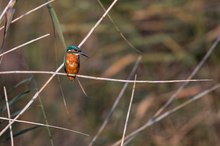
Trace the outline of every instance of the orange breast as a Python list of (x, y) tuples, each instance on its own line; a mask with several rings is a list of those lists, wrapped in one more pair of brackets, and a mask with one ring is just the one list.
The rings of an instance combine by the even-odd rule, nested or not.
[[(66, 65), (65, 63), (66, 69), (66, 73), (69, 74), (77, 74), (79, 72), (79, 68), (78, 55), (70, 54), (72, 53), (67, 53), (66, 56)], [(70, 80), (72, 80), (76, 77), (71, 76), (68, 76)]]

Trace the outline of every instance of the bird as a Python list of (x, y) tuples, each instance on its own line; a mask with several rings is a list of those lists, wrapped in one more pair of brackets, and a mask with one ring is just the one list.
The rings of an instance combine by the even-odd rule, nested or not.
[(86, 57), (88, 57), (88, 55), (83, 52), (82, 53), (82, 49), (81, 51), (80, 48), (74, 45), (71, 45), (67, 47), (66, 50), (64, 57), (64, 69), (67, 74), (67, 75), (69, 79), (69, 80), (73, 81), (75, 78), (75, 76), (71, 75), (68, 74), (74, 74), (74, 75), (78, 74), (80, 67), (80, 55), (82, 55)]

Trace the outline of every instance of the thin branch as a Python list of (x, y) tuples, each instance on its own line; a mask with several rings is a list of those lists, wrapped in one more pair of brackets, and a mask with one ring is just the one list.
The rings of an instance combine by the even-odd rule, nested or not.
[[(131, 83), (151, 83), (155, 84), (162, 83), (172, 83), (189, 82), (203, 82), (212, 81), (212, 79), (199, 79), (183, 80), (161, 80), (157, 81), (143, 80), (136, 80), (138, 81), (132, 80), (117, 79), (109, 78), (99, 77), (83, 75), (75, 74), (68, 74), (70, 76), (75, 76), (81, 78), (91, 79), (95, 80), (110, 81), (114, 82)], [(59, 75), (66, 76), (67, 74), (65, 73), (56, 72), (48, 71), (2, 71), (1, 73), (0, 71), (0, 75), (7, 74), (46, 74)]]
[(44, 35), (39, 37), (35, 39), (29, 41), (25, 43), (11, 49), (0, 54), (0, 57), (11, 52), (16, 50), (27, 45), (37, 41), (46, 37), (50, 35), (51, 34), (46, 34)]
[[(188, 80), (192, 79), (194, 75), (195, 75), (205, 62), (216, 47), (218, 44), (220, 40), (220, 36), (218, 37), (217, 38), (215, 42), (214, 42), (206, 54), (200, 62), (189, 76), (187, 79)], [(153, 118), (157, 117), (160, 113), (162, 113), (163, 110), (171, 104), (171, 103), (182, 90), (189, 82), (185, 82), (185, 84), (184, 82), (182, 86), (180, 86), (180, 87), (169, 99), (154, 115)]]
[(26, 111), (35, 100), (38, 96), (49, 83), (54, 77), (59, 70), (63, 67), (63, 63), (55, 72), (46, 82), (40, 89), (40, 90), (36, 92), (34, 96), (32, 98), (18, 114), (11, 122), (12, 123), (10, 123), (5, 127), (4, 128), (0, 133), (0, 137), (15, 121), (16, 120)]
[[(4, 88), (4, 93), (6, 104), (7, 111), (8, 115), (8, 117), (10, 120), (11, 117), (9, 105), (8, 100), (6, 87), (4, 85), (3, 90)], [(12, 146), (14, 146), (14, 141), (13, 134), (12, 125), (9, 127), (10, 131), (11, 145)], [(9, 120), (9, 122), (9, 123), (12, 121)]]
[(80, 48), (90, 36), (97, 27), (106, 16), (112, 8), (116, 3), (118, 0), (114, 0), (112, 3), (105, 12), (102, 16), (96, 23), (86, 36), (81, 42), (78, 46)]
[[(100, 127), (98, 131), (95, 135), (91, 141), (88, 146), (92, 146), (93, 144), (104, 129), (106, 126), (112, 114), (116, 108), (119, 103), (119, 102), (124, 94), (125, 91), (129, 84), (127, 81), (122, 88), (119, 94), (114, 102), (114, 103), (110, 111), (106, 117), (104, 121)], [(132, 70), (127, 79), (128, 80), (130, 80), (135, 73), (140, 62), (142, 57), (140, 56), (139, 56), (135, 63), (135, 64)]]
[[(37, 10), (39, 10), (41, 8), (54, 1), (55, 0), (50, 0), (52, 1), (49, 1), (31, 10), (25, 13), (11, 21), (11, 24), (15, 22), (28, 15), (36, 11)], [(1, 31), (4, 27), (3, 25), (0, 29)]]
[(3, 11), (0, 16), (0, 21), (1, 21), (6, 12), (13, 2), (15, 0), (10, 0), (8, 4)]
[(80, 78), (76, 78), (77, 81), (82, 91), (87, 98), (88, 96), (82, 84), (79, 79)]
[[(90, 136), (88, 134), (77, 131), (62, 127), (52, 125), (39, 123), (35, 122), (28, 121), (22, 120), (15, 120), (15, 122), (23, 123), (28, 124), (41, 126), (46, 127), (52, 128), (60, 130), (62, 130), (70, 132), (75, 133), (86, 136)], [(14, 119), (4, 118), (6, 117), (0, 117), (1, 120), (6, 120), (9, 121)]]
[[(203, 97), (213, 91), (219, 88), (220, 88), (220, 84), (218, 84), (208, 89), (186, 101), (180, 105), (166, 112), (159, 116), (154, 119), (150, 120), (145, 124), (131, 133), (125, 137), (125, 140), (129, 140), (130, 141), (141, 132), (150, 126), (151, 126), (157, 122), (158, 122), (165, 118), (171, 114), (181, 109), (191, 103)], [(120, 144), (121, 140), (120, 140), (116, 142), (112, 145), (110, 146), (116, 146)]]
[[(129, 118), (130, 114), (133, 101), (134, 93), (135, 89), (135, 85), (136, 85), (134, 82), (133, 86), (132, 93), (130, 101), (129, 106), (127, 113), (126, 119), (124, 127), (123, 136), (122, 137), (121, 146), (125, 145), (124, 144), (124, 140), (127, 128)], [(137, 77), (137, 73), (135, 76), (135, 81)]]
[[(107, 14), (107, 15), (109, 19), (112, 23), (114, 26), (116, 30), (121, 36), (128, 45), (139, 53), (141, 54), (144, 52), (142, 52), (135, 47), (125, 36), (120, 30), (120, 29), (117, 25), (116, 23), (110, 15), (111, 14)], [(99, 0), (97, 0), (99, 4), (102, 8), (105, 12), (106, 10), (101, 1)]]
[[(8, 124), (0, 133), (0, 137), (10, 126), (10, 125), (14, 123), (15, 121), (16, 120), (27, 110), (38, 96), (50, 82), (61, 69), (62, 67), (63, 69), (64, 64), (62, 63), (52, 75), (51, 77), (50, 75), (50, 77), (40, 89), (39, 91), (35, 93), (35, 94), (32, 98), (25, 106), (16, 117), (12, 120), (10, 124)], [(110, 6), (100, 19), (99, 19), (95, 25), (90, 31), (88, 34), (79, 45), (80, 48), (92, 33), (94, 30), (100, 23), (106, 15), (111, 9), (113, 7), (117, 0), (115, 0)]]

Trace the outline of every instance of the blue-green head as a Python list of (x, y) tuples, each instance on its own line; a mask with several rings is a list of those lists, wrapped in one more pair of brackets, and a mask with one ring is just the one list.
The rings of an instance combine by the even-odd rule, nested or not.
[(75, 55), (82, 55), (86, 57), (88, 57), (88, 55), (83, 52), (82, 53), (82, 49), (81, 51), (77, 46), (73, 45), (71, 45), (67, 47), (66, 51), (67, 53), (71, 53)]

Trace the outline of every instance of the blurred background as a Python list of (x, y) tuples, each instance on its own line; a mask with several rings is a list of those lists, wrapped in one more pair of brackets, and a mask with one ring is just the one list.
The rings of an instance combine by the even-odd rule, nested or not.
[[(220, 5), (219, 0), (141, 0), (135, 1), (119, 0), (109, 14), (115, 23), (115, 25), (106, 17), (81, 48), (85, 52), (89, 55), (89, 58), (81, 57), (81, 64), (79, 74), (100, 77), (127, 79), (137, 59), (141, 54), (142, 58), (137, 70), (137, 80), (163, 80), (186, 79), (201, 60), (220, 34)], [(70, 81), (65, 75), (54, 78), (33, 104), (19, 119), (45, 123), (45, 119), (49, 124), (68, 128), (87, 133), (90, 137), (51, 128), (49, 134), (48, 128), (19, 123), (13, 124), (13, 131), (16, 135), (15, 146), (26, 146), (53, 145), (57, 146), (82, 145), (88, 145), (106, 117), (122, 88), (124, 83), (94, 80), (79, 78), (88, 96), (83, 93), (77, 81)], [(219, 89), (187, 106), (161, 121), (146, 129), (135, 137), (128, 145), (177, 146), (216, 146), (220, 143), (220, 108)], [(0, 71), (14, 71), (18, 70), (41, 71), (55, 71), (63, 61), (65, 49), (58, 37), (54, 36), (53, 25), (47, 6), (10, 25), (3, 48), (3, 52), (49, 32), (50, 36), (14, 51), (4, 56), (0, 66)], [(52, 5), (60, 22), (66, 44), (78, 45), (102, 15), (104, 11), (96, 0), (56, 0)], [(177, 82), (170, 84), (137, 84), (135, 89), (133, 105), (128, 125), (127, 133), (130, 133), (148, 121), (153, 115), (170, 97), (182, 84)], [(13, 117), (21, 110), (51, 75), (37, 74), (9, 74), (0, 76), (0, 102), (1, 116), (7, 117), (3, 87), (7, 89), (8, 97), (11, 102), (10, 109)], [(193, 96), (205, 90), (219, 82), (220, 66), (220, 45), (219, 44), (194, 78), (201, 79), (213, 79), (213, 82), (198, 82), (190, 83), (177, 97), (168, 109), (176, 107)], [(106, 127), (94, 144), (96, 146), (110, 145), (121, 138), (133, 84), (129, 84), (122, 97), (119, 104), (110, 119)], [(18, 0), (15, 6), (15, 18), (45, 2), (44, 0), (27, 1)], [(10, 145), (9, 130), (0, 138), (1, 146)], [(9, 1), (0, 0), (0, 7), (1, 13)], [(100, 0), (106, 9), (112, 2), (108, 0)], [(9, 122), (1, 120), (0, 127), (2, 128)], [(0, 41), (3, 36), (3, 31), (0, 31)], [(122, 37), (121, 33), (126, 37), (127, 41)], [(63, 104), (65, 98), (67, 105)], [(116, 24), (120, 31), (115, 28)]]

